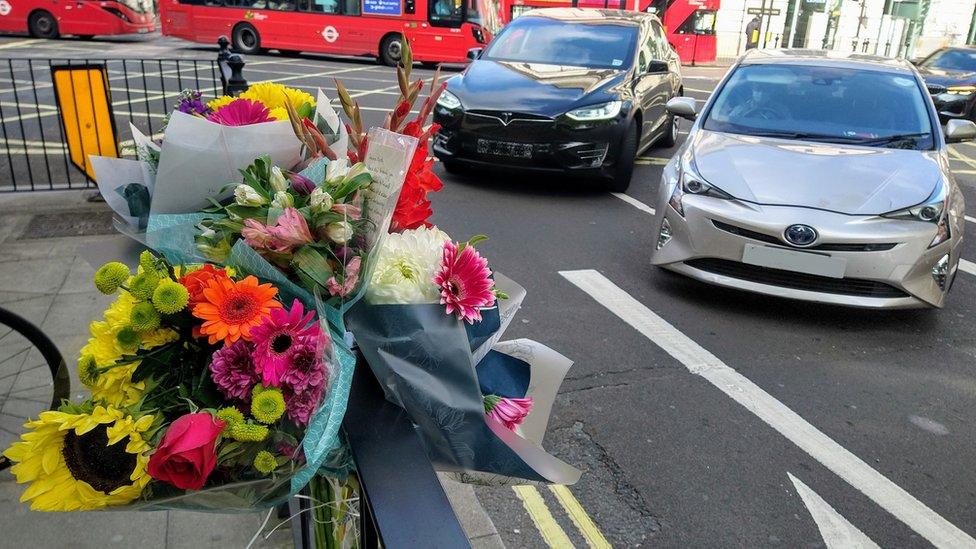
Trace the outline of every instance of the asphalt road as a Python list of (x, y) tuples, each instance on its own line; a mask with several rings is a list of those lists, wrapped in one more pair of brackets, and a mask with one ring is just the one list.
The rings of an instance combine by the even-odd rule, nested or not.
[[(818, 547), (829, 542), (883, 547), (974, 546), (976, 533), (975, 421), (976, 275), (961, 271), (944, 310), (877, 312), (804, 304), (711, 287), (656, 269), (648, 263), (653, 240), (647, 208), (654, 208), (662, 166), (674, 150), (652, 149), (642, 157), (626, 200), (588, 185), (561, 179), (487, 174), (459, 178), (442, 173), (446, 188), (434, 198), (434, 221), (457, 240), (485, 232), (492, 238), (478, 247), (494, 267), (527, 287), (528, 297), (507, 336), (533, 338), (576, 360), (556, 402), (545, 447), (585, 471), (581, 482), (569, 489), (584, 509), (581, 513), (560, 494), (545, 487), (519, 492), (507, 487), (478, 488), (478, 494), (509, 547), (544, 547), (563, 543), (623, 546), (690, 547)], [(252, 56), (245, 71), (250, 81), (279, 78), (310, 90), (318, 85), (334, 96), (330, 78), (339, 75), (359, 96), (368, 123), (376, 124), (395, 98), (393, 72), (366, 61), (303, 57)], [(211, 59), (214, 50), (150, 36), (146, 41), (55, 42), (0, 38), (0, 56), (89, 55)], [(976, 204), (976, 145), (954, 145), (952, 164), (970, 204)], [(684, 69), (687, 95), (705, 99), (725, 70), (716, 66)], [(962, 257), (976, 262), (976, 248), (971, 239), (963, 245)]]

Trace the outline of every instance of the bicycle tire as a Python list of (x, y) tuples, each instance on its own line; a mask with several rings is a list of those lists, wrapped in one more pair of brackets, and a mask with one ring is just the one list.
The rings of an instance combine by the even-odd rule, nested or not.
[[(43, 331), (26, 319), (11, 311), (0, 307), (0, 345), (11, 333), (16, 333), (36, 349), (47, 366), (50, 373), (51, 385), (51, 396), (50, 403), (40, 402), (48, 409), (56, 409), (70, 394), (70, 381), (65, 360), (55, 344)], [(14, 356), (0, 360), (0, 380), (13, 376), (19, 376), (21, 371), (13, 372), (5, 371), (7, 361), (21, 354), (30, 356), (19, 350)], [(0, 391), (0, 414), (3, 414), (4, 407), (11, 395), (13, 384), (6, 394)], [(9, 461), (0, 454), (0, 471), (10, 466)], [(6, 448), (0, 448), (1, 453)]]

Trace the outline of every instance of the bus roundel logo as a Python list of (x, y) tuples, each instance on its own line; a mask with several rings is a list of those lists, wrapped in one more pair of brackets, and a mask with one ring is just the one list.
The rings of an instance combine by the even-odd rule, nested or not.
[[(337, 29), (333, 26), (326, 26), (321, 33), (322, 36), (326, 42), (333, 43), (338, 39), (339, 35)], [(0, 0), (1, 3), (7, 0)]]
[(12, 8), (10, 3), (6, 0), (0, 0), (0, 16), (6, 16), (11, 12)]

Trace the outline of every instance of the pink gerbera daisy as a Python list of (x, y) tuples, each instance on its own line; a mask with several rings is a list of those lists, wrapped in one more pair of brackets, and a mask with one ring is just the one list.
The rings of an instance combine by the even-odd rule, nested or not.
[(219, 108), (208, 116), (208, 120), (226, 126), (241, 126), (273, 121), (277, 120), (272, 117), (270, 111), (266, 106), (259, 102), (246, 99), (236, 99)]
[(483, 397), (485, 410), (486, 415), (504, 424), (506, 428), (514, 431), (516, 427), (522, 424), (531, 411), (533, 404), (533, 398), (505, 398), (494, 395), (487, 395)]
[(441, 288), (441, 304), (446, 305), (447, 314), (455, 313), (463, 320), (471, 324), (482, 319), (480, 308), (493, 306), (495, 302), (491, 272), (488, 268), (487, 261), (471, 245), (465, 245), (459, 254), (457, 244), (449, 240), (444, 243), (441, 265), (433, 280), (435, 284)]
[(261, 377), (264, 386), (279, 386), (284, 375), (294, 367), (293, 360), (296, 349), (302, 348), (296, 344), (307, 339), (321, 339), (321, 328), (317, 322), (313, 322), (314, 312), (305, 313), (302, 303), (296, 299), (289, 310), (275, 309), (264, 322), (251, 330), (251, 337), (255, 347), (254, 355), (255, 370)]

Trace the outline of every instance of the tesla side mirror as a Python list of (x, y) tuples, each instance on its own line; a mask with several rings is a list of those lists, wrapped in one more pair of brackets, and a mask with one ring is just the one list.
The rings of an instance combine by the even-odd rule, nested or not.
[(947, 143), (957, 143), (976, 139), (976, 123), (970, 120), (952, 119), (947, 122), (945, 129), (945, 138)]
[(478, 59), (481, 55), (483, 48), (472, 48), (467, 51), (467, 58), (472, 61)]
[(667, 62), (662, 60), (649, 60), (646, 72), (650, 74), (664, 73), (668, 72), (670, 68)]
[(690, 120), (694, 120), (697, 116), (698, 112), (698, 105), (695, 99), (688, 97), (675, 97), (668, 101), (666, 105), (666, 110), (673, 115)]

